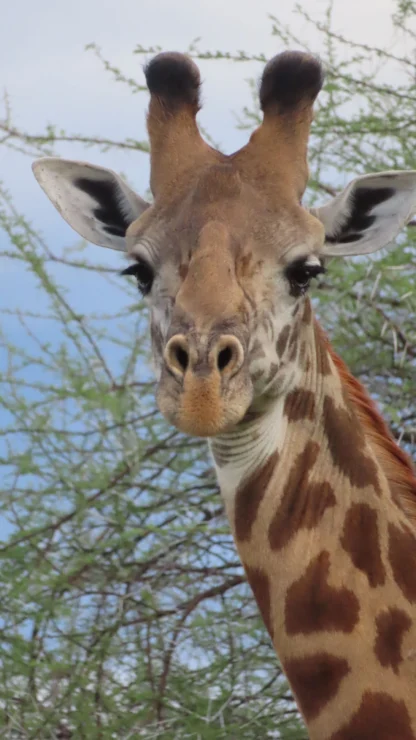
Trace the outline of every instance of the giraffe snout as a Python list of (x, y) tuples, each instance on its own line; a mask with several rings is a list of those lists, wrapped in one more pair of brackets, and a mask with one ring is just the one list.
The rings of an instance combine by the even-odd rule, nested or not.
[(243, 343), (233, 334), (223, 333), (200, 335), (189, 333), (176, 333), (168, 340), (164, 352), (164, 367), (157, 393), (159, 408), (168, 420), (184, 432), (201, 437), (214, 436), (236, 424), (243, 418), (252, 399), (252, 386), (249, 375)]

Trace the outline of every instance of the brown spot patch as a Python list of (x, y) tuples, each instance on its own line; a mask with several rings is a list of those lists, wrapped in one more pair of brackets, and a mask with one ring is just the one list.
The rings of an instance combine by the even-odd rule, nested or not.
[(236, 539), (239, 541), (244, 541), (249, 539), (251, 535), (251, 530), (257, 515), (258, 509), (262, 500), (274, 469), (279, 458), (279, 454), (277, 450), (259, 471), (258, 471), (239, 488), (236, 495), (235, 506), (235, 525)]
[(318, 653), (309, 657), (284, 661), (283, 666), (286, 674), (306, 721), (310, 721), (316, 718), (324, 708), (337, 694), (342, 680), (351, 670), (347, 660), (325, 653)]
[(404, 527), (399, 527), (393, 524), (389, 524), (389, 558), (396, 582), (407, 599), (412, 603), (416, 603), (416, 537), (411, 531)]
[(352, 632), (358, 621), (359, 609), (359, 603), (354, 593), (346, 588), (335, 588), (328, 585), (328, 579), (330, 564), (330, 554), (326, 551), (322, 551), (310, 564), (303, 576), (288, 589), (285, 606), (285, 620), (286, 630), (289, 635), (300, 634), (308, 634), (320, 631), (341, 631), (347, 633)]
[(306, 361), (307, 349), (307, 345), (305, 341), (302, 341), (300, 349), (299, 358), (299, 363), (302, 368), (306, 369)]
[(237, 265), (237, 271), (239, 276), (246, 277), (251, 277), (254, 275), (256, 268), (261, 265), (261, 261), (255, 261), (253, 253), (248, 252), (240, 256)]
[(306, 298), (302, 317), (302, 321), (306, 324), (310, 324), (312, 317), (312, 310), (311, 303), (309, 298)]
[(245, 423), (259, 419), (262, 415), (263, 415), (261, 411), (253, 409), (249, 409), (246, 413), (243, 419)]
[(384, 584), (386, 575), (381, 556), (377, 512), (366, 504), (353, 504), (346, 514), (343, 532), (341, 539), (341, 545), (350, 556), (355, 567), (360, 570), (367, 576), (369, 584), (373, 588)]
[(310, 441), (297, 457), (294, 462), (284, 489), (282, 499), (269, 527), (269, 540), (270, 546), (274, 551), (283, 548), (296, 533), (300, 529), (312, 529), (316, 527), (327, 508), (335, 506), (336, 501), (334, 491), (328, 482), (308, 483), (308, 476), (314, 465), (319, 452), (319, 444)]
[(291, 422), (307, 419), (313, 420), (315, 415), (315, 402), (314, 393), (311, 391), (303, 390), (298, 388), (287, 394), (284, 406), (284, 413)]
[(331, 397), (326, 396), (324, 400), (323, 411), (324, 426), (330, 452), (334, 462), (344, 475), (348, 477), (352, 485), (362, 488), (371, 485), (380, 496), (381, 490), (377, 475), (377, 469), (374, 461), (362, 452), (365, 445), (365, 438), (359, 421), (344, 408), (337, 407)]
[(367, 692), (363, 695), (360, 707), (348, 724), (332, 735), (330, 740), (416, 740), (411, 727), (411, 722), (408, 711), (404, 702), (395, 700), (385, 693)]
[(298, 339), (297, 335), (293, 335), (295, 336), (291, 338), (290, 343), (290, 350), (288, 358), (289, 362), (293, 362), (295, 359), (297, 355), (299, 343), (298, 344)]
[(348, 407), (352, 407), (365, 431), (366, 437), (370, 440), (375, 456), (389, 483), (393, 498), (410, 519), (412, 525), (416, 528), (416, 482), (415, 469), (412, 461), (408, 455), (397, 445), (374, 403), (358, 380), (352, 376), (345, 364), (334, 352), (327, 339), (325, 341), (333, 362), (340, 376), (341, 382), (349, 399)]
[(323, 331), (316, 320), (314, 324), (315, 342), (315, 353), (317, 373), (324, 376), (329, 376), (332, 372), (329, 353), (327, 347), (327, 341)]
[(397, 675), (399, 666), (402, 661), (401, 648), (404, 635), (411, 627), (412, 621), (408, 614), (402, 610), (393, 607), (377, 616), (376, 623), (377, 636), (375, 642), (374, 651), (380, 663), (384, 667), (391, 667)]
[(282, 357), (286, 349), (288, 341), (291, 328), (290, 325), (286, 325), (280, 333), (276, 343), (276, 350), (278, 357)]
[(252, 590), (266, 627), (272, 639), (273, 639), (273, 629), (271, 617), (270, 586), (268, 576), (264, 572), (257, 568), (251, 567), (244, 565), (248, 582)]
[(296, 325), (295, 328), (292, 332), (289, 341), (289, 347), (292, 347), (293, 345), (297, 345), (298, 341), (298, 333)]

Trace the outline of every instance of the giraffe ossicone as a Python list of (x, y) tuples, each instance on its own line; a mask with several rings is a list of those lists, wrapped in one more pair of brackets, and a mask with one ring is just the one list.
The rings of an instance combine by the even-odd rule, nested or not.
[(183, 54), (159, 54), (145, 69), (150, 95), (148, 129), (150, 142), (152, 205), (142, 200), (114, 172), (89, 164), (46, 157), (34, 163), (34, 175), (60, 213), (77, 232), (93, 243), (127, 252), (132, 264), (126, 272), (135, 276), (149, 306), (153, 355), (157, 374), (157, 401), (164, 416), (185, 433), (208, 438), (226, 510), (248, 580), (313, 740), (416, 740), (416, 479), (411, 462), (394, 441), (371, 400), (332, 349), (314, 316), (307, 293), (312, 279), (324, 270), (325, 258), (372, 253), (391, 243), (416, 210), (416, 172), (388, 172), (359, 176), (325, 206), (309, 210), (301, 204), (308, 178), (307, 149), (314, 103), (323, 82), (322, 66), (313, 56), (286, 51), (266, 65), (259, 91), (263, 120), (245, 147), (228, 156), (205, 143), (197, 127), (200, 79), (196, 64)]

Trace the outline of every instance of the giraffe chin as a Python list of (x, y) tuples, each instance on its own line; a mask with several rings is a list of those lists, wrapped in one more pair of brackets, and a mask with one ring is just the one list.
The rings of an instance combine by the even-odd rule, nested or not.
[(221, 389), (220, 378), (200, 378), (194, 377), (185, 380), (182, 391), (176, 394), (169, 393), (163, 386), (159, 386), (157, 397), (159, 409), (168, 421), (181, 431), (191, 436), (202, 437), (213, 437), (230, 430), (243, 419), (252, 401), (252, 388), (239, 383), (237, 387), (233, 388)]

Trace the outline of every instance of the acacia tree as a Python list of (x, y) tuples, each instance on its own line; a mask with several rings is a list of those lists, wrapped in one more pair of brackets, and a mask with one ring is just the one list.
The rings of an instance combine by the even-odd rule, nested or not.
[[(149, 371), (146, 318), (132, 284), (121, 284), (115, 270), (91, 263), (87, 250), (80, 256), (51, 248), (19, 212), (2, 187), (0, 206), (2, 258), (13, 262), (37, 290), (36, 306), (9, 307), (1, 313), (2, 362), (0, 367), (2, 496), (1, 502), (0, 737), (24, 740), (30, 738), (127, 739), (142, 738), (280, 738), (301, 740), (307, 737), (238, 562), (204, 443), (186, 437), (169, 427), (156, 410)], [(351, 177), (369, 171), (416, 168), (413, 146), (416, 124), (413, 57), (361, 45), (332, 32), (330, 6), (324, 25), (298, 10), (321, 36), (327, 83), (316, 112), (310, 149), (311, 181), (307, 196), (310, 203), (336, 192)], [(415, 228), (402, 235), (400, 248), (376, 260), (333, 261), (315, 293), (316, 308), (337, 349), (378, 401), (398, 440), (414, 455), (416, 426), (413, 392), (416, 380), (415, 287), (412, 267), (416, 267)], [(42, 134), (17, 129), (6, 109), (0, 145), (15, 147), (24, 155), (59, 154), (62, 142), (84, 142), (87, 146), (125, 148), (135, 154), (146, 149), (146, 143), (77, 136), (49, 126)], [(83, 313), (67, 289), (66, 276), (75, 272), (88, 288), (116, 296), (118, 308), (99, 315)], [(392, 22), (410, 43), (415, 39), (411, 26), (414, 3), (402, 1)], [(189, 51), (197, 58), (228, 59), (232, 62), (265, 61), (262, 56), (203, 51), (193, 46)], [(285, 48), (305, 45), (274, 18), (271, 30)], [(93, 50), (116, 80), (137, 93), (141, 88)], [(239, 125), (250, 130), (258, 123), (256, 105), (241, 112)], [(394, 87), (386, 83), (393, 71), (398, 75)], [(139, 47), (135, 54), (157, 51)]]

